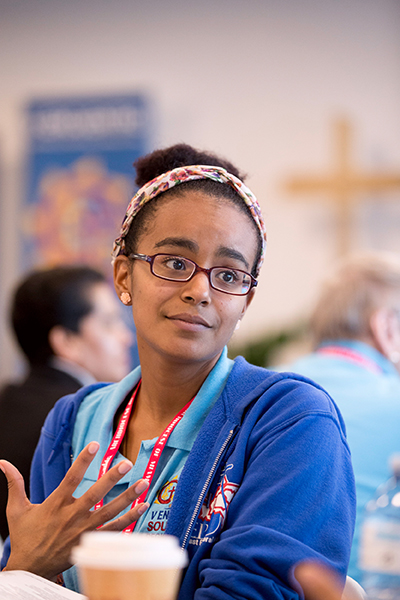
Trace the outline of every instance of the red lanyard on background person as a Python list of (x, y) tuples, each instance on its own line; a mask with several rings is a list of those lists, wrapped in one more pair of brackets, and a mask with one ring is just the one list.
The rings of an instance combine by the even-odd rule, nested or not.
[(317, 352), (319, 354), (330, 355), (345, 359), (356, 364), (365, 368), (372, 372), (380, 374), (383, 370), (378, 366), (376, 362), (360, 353), (351, 349), (340, 346), (330, 345), (328, 346), (324, 346), (318, 349)]
[[(149, 482), (149, 486), (133, 503), (131, 508), (144, 501), (150, 486), (160, 458), (169, 437), (176, 426), (182, 418), (194, 399), (194, 396), (176, 415), (156, 441), (142, 478)], [(125, 435), (133, 405), (141, 383), (140, 379), (138, 384), (124, 410), (111, 442), (103, 458), (98, 476), (98, 480), (108, 471)], [(135, 528), (137, 520), (123, 530), (124, 533), (131, 533)], [(103, 506), (103, 498), (94, 507), (95, 511)]]

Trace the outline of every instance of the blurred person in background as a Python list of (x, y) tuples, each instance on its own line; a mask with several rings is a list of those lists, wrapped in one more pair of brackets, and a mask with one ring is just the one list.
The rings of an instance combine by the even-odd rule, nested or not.
[[(117, 382), (127, 374), (131, 366), (129, 349), (133, 336), (123, 321), (119, 303), (113, 291), (102, 273), (86, 266), (61, 266), (53, 268), (31, 272), (18, 284), (11, 302), (11, 322), (16, 339), (29, 364), (28, 373), (23, 381), (6, 384), (0, 392), (0, 455), (6, 457), (16, 465), (28, 484), (31, 459), (40, 435), (41, 428), (46, 416), (57, 400), (64, 395), (76, 392), (80, 387), (99, 381)], [(0, 535), (4, 540), (9, 533), (5, 513), (7, 498), (7, 486), (5, 477), (0, 477)]]
[(351, 256), (340, 263), (324, 283), (311, 318), (310, 327), (314, 345), (313, 352), (282, 368), (309, 377), (327, 390), (337, 404), (344, 418), (356, 481), (357, 501), (357, 513), (356, 526), (348, 574), (359, 581), (361, 573), (357, 565), (361, 521), (365, 504), (372, 498), (377, 487), (390, 477), (389, 457), (400, 449), (400, 256), (386, 252), (369, 252)]

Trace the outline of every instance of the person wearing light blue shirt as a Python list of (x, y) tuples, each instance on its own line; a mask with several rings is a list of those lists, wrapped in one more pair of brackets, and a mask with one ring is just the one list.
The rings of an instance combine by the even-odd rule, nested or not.
[(377, 487), (390, 477), (389, 457), (400, 450), (400, 256), (385, 252), (369, 252), (353, 256), (342, 262), (325, 283), (311, 318), (311, 330), (316, 350), (283, 368), (308, 377), (324, 387), (337, 404), (344, 418), (356, 481), (357, 503), (356, 525), (348, 574), (361, 582), (362, 574), (359, 563), (360, 538), (364, 507), (373, 496)]

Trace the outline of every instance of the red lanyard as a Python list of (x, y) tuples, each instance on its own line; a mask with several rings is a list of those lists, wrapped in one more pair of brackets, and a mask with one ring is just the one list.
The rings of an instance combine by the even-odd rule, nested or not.
[[(191, 404), (194, 398), (192, 398), (174, 418), (159, 437), (155, 444), (148, 462), (143, 476), (149, 483), (149, 487), (132, 503), (132, 509), (138, 504), (144, 501), (152, 480), (162, 453), (169, 437), (176, 426), (180, 421)], [(111, 442), (103, 458), (98, 477), (99, 480), (108, 470), (119, 448), (125, 434), (134, 402), (142, 380), (140, 380), (129, 401), (122, 415)], [(137, 522), (134, 522), (124, 529), (124, 533), (131, 533), (134, 529)], [(103, 498), (94, 507), (95, 510), (103, 506)]]
[(381, 373), (382, 371), (378, 365), (372, 360), (366, 357), (360, 353), (345, 347), (331, 345), (333, 346), (325, 346), (318, 349), (317, 351), (319, 354), (330, 355), (336, 356), (344, 359), (359, 365), (367, 369), (372, 372), (377, 373)]

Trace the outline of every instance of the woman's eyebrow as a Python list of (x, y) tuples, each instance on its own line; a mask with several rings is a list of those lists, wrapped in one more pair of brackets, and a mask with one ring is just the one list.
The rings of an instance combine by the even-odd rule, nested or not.
[(198, 244), (191, 240), (186, 238), (172, 237), (167, 237), (160, 241), (155, 244), (155, 248), (161, 248), (164, 246), (170, 246), (178, 248), (184, 248), (190, 251), (194, 252), (198, 252), (199, 248)]
[(226, 258), (231, 258), (235, 260), (237, 260), (243, 263), (248, 270), (249, 268), (249, 264), (242, 253), (232, 248), (228, 247), (220, 247), (217, 252), (217, 257)]
[[(183, 248), (195, 253), (199, 251), (199, 245), (195, 242), (187, 238), (173, 237), (168, 237), (161, 240), (155, 244), (155, 248), (162, 248), (165, 246), (174, 247), (178, 249)], [(249, 269), (249, 264), (242, 253), (232, 248), (221, 246), (216, 253), (217, 258), (229, 258), (240, 261), (244, 264), (247, 269)]]

